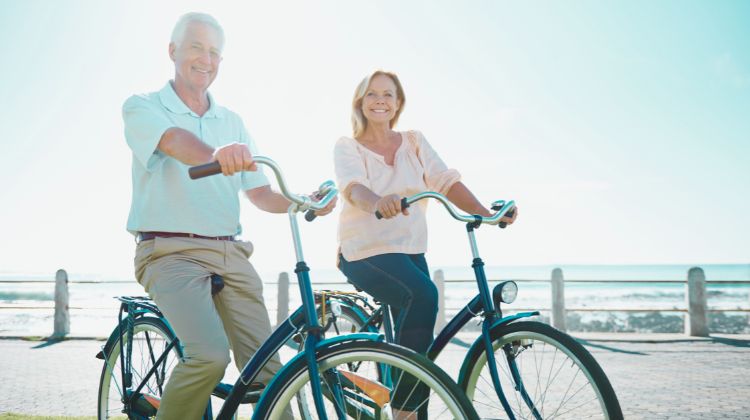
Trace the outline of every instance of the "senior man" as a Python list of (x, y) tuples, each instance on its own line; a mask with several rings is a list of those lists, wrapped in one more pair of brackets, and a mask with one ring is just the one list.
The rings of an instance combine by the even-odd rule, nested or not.
[[(268, 180), (252, 161), (257, 149), (238, 115), (218, 105), (207, 90), (218, 74), (224, 43), (223, 29), (212, 16), (189, 12), (177, 21), (169, 46), (169, 55), (175, 66), (175, 76), (160, 91), (130, 97), (123, 105), (125, 136), (132, 153), (132, 201), (127, 227), (137, 238), (135, 265), (136, 278), (163, 312), (183, 344), (185, 357), (174, 369), (163, 394), (158, 414), (159, 419), (199, 419), (205, 410), (210, 394), (223, 375), (232, 349), (238, 368), (242, 367), (270, 334), (270, 322), (262, 295), (262, 282), (248, 259), (253, 251), (252, 243), (235, 239), (241, 230), (239, 222), (239, 190), (259, 209), (274, 213), (286, 212), (290, 201), (270, 188)], [(188, 178), (188, 167), (218, 160), (224, 175), (193, 181)], [(266, 366), (257, 381), (267, 383), (281, 365), (277, 354)], [(215, 274), (223, 276), (225, 287), (212, 298), (210, 277)], [(333, 203), (317, 214), (327, 214), (333, 209)]]

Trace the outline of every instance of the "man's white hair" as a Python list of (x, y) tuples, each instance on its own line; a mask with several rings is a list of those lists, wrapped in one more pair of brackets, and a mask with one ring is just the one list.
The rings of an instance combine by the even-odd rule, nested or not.
[(205, 13), (190, 12), (181, 16), (177, 22), (172, 32), (171, 38), (171, 42), (178, 46), (180, 45), (183, 40), (188, 25), (193, 22), (198, 22), (206, 24), (214, 28), (219, 33), (221, 42), (220, 48), (223, 50), (224, 42), (225, 41), (223, 28), (213, 16)]

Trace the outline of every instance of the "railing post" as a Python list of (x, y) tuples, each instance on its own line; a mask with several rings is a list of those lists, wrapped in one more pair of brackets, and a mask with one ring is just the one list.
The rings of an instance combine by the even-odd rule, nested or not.
[(707, 302), (704, 270), (699, 267), (693, 267), (688, 272), (688, 276), (686, 285), (687, 289), (686, 294), (688, 310), (688, 318), (685, 323), (685, 333), (691, 336), (698, 336), (705, 337), (709, 336), (708, 322), (707, 317)]
[(61, 338), (70, 333), (69, 297), (68, 284), (68, 276), (65, 270), (61, 269), (56, 272), (55, 293), (55, 305), (53, 338)]
[(434, 272), (433, 278), (438, 290), (438, 312), (435, 327), (435, 331), (436, 333), (442, 330), (442, 328), (446, 325), (445, 300), (445, 282), (443, 270), (439, 269)]
[(276, 326), (280, 325), (289, 315), (289, 276), (287, 272), (281, 272), (279, 275), (277, 291), (277, 317)]
[(551, 303), (552, 309), (551, 314), (552, 326), (561, 331), (566, 331), (566, 315), (564, 295), (564, 282), (563, 273), (560, 268), (554, 268), (551, 274)]

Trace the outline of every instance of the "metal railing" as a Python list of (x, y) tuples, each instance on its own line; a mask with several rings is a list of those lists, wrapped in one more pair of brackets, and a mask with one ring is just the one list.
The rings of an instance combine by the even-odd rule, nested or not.
[[(750, 280), (730, 280), (724, 279), (707, 281), (703, 269), (699, 267), (689, 269), (685, 280), (614, 280), (610, 279), (592, 280), (564, 279), (562, 270), (558, 268), (553, 270), (549, 279), (502, 279), (515, 281), (519, 283), (543, 283), (550, 284), (551, 293), (549, 307), (520, 308), (515, 306), (508, 308), (513, 311), (522, 311), (535, 310), (550, 314), (551, 325), (565, 332), (567, 315), (571, 312), (623, 312), (627, 313), (648, 312), (668, 312), (685, 314), (685, 333), (692, 336), (708, 336), (708, 312), (729, 312), (750, 313), (750, 301), (746, 302), (748, 306), (744, 308), (712, 308), (708, 306), (706, 289), (706, 285), (727, 284), (741, 285), (750, 284)], [(565, 300), (565, 285), (570, 283), (635, 284), (685, 284), (685, 302), (683, 307), (616, 307), (567, 307)], [(70, 306), (68, 284), (104, 284), (125, 283), (121, 281), (105, 281), (85, 280), (69, 281), (65, 270), (58, 270), (55, 280), (26, 281), (0, 280), (0, 284), (55, 284), (54, 304), (26, 305), (6, 304), (0, 305), (0, 309), (31, 310), (55, 310), (53, 336), (64, 336), (70, 332), (70, 310), (109, 309), (113, 306)], [(276, 308), (269, 308), (270, 311), (276, 310), (277, 325), (289, 315), (290, 295), (290, 285), (297, 283), (291, 281), (287, 272), (281, 272), (277, 282), (266, 282), (265, 285), (277, 285)], [(475, 283), (474, 279), (445, 280), (443, 270), (436, 270), (432, 276), (439, 290), (439, 308), (436, 328), (439, 329), (446, 324), (446, 312), (461, 309), (446, 307), (445, 284)], [(315, 282), (315, 288), (336, 288), (341, 290), (354, 291), (353, 286), (343, 282)], [(500, 280), (489, 280), (493, 283)]]

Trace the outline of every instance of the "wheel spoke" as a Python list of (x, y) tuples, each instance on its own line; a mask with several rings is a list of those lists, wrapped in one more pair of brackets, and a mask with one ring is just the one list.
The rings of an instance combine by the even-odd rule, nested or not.
[[(492, 341), (502, 389), (514, 415), (519, 418), (535, 418), (535, 409), (541, 418), (606, 418), (614, 413), (614, 417), (621, 416), (619, 404), (608, 380), (586, 349), (570, 337), (545, 324), (528, 321), (520, 321), (497, 327), (492, 331)], [(470, 359), (472, 364), (460, 385), (466, 388), (467, 394), (473, 396), (474, 404), (481, 417), (495, 418), (504, 416), (504, 410), (499, 403), (487, 364), (487, 359), (483, 349), (478, 349)], [(522, 385), (527, 397), (515, 389), (515, 385)], [(512, 375), (511, 364), (515, 365), (519, 380)]]

